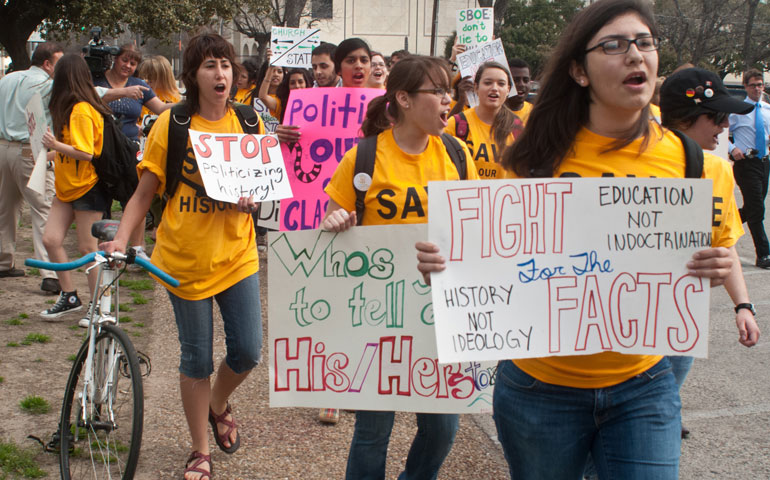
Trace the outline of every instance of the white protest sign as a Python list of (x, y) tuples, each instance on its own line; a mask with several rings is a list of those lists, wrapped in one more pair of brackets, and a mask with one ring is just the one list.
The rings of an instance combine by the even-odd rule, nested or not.
[(466, 45), (470, 49), (476, 48), (479, 45), (488, 42), (493, 39), (494, 15), (494, 8), (468, 8), (466, 9), (457, 10), (456, 26), (457, 38), (457, 43)]
[(34, 162), (34, 166), (27, 183), (27, 187), (36, 192), (45, 195), (47, 161), (46, 154), (47, 150), (43, 145), (42, 140), (47, 128), (47, 124), (43, 102), (39, 93), (35, 93), (30, 99), (25, 108), (27, 119), (27, 125), (30, 136), (30, 145), (32, 150)]
[[(468, 50), (457, 55), (457, 63), (459, 67), (462, 78), (469, 76), (473, 80), (477, 70), (484, 62), (491, 61), (499, 63), (508, 70), (508, 64), (503, 45), (500, 39), (495, 40), (479, 46), (479, 48)], [(508, 96), (516, 96), (516, 90), (512, 83)]]
[(429, 183), (429, 238), (438, 245), (448, 265), (445, 271), (432, 276), (434, 307), (439, 358), (443, 362), (589, 354), (606, 351), (625, 353), (707, 356), (710, 281), (689, 275), (686, 265), (694, 252), (710, 247), (711, 235), (712, 186), (710, 180), (606, 178), (552, 179), (448, 182)]
[(268, 233), (268, 255), (269, 357), (270, 407), (292, 406), (439, 413), (474, 413), (491, 411), (493, 377), (496, 365), (471, 362), (439, 365), (437, 359), (430, 288), (424, 284), (416, 268), (414, 243), (427, 236), (427, 225), (360, 226), (339, 234), (318, 229)]
[(260, 227), (264, 227), (271, 230), (280, 230), (280, 201), (268, 201), (266, 202), (261, 202), (257, 215), (257, 225)]
[(278, 125), (280, 121), (271, 115), (269, 109), (259, 98), (255, 97), (253, 101), (253, 107), (255, 111), (259, 114), (262, 120), (265, 127), (266, 133), (275, 133)]
[(311, 54), (313, 49), (320, 44), (320, 29), (279, 27), (273, 26), (271, 30), (271, 39), (270, 43), (272, 54), (270, 65), (299, 68), (312, 68), (311, 59)]
[(233, 203), (237, 203), (240, 197), (254, 196), (255, 201), (277, 200), (292, 197), (290, 184), (285, 172), (285, 168), (279, 143), (276, 137), (271, 135), (230, 134), (208, 133), (189, 130), (192, 145), (207, 195), (216, 200)]

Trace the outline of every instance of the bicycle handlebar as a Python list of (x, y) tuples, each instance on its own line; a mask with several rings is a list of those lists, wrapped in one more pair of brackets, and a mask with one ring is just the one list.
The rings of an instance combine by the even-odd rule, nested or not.
[[(76, 269), (94, 261), (96, 254), (117, 260), (126, 261), (127, 255), (117, 252), (110, 254), (101, 251), (87, 254), (79, 259), (65, 263), (58, 263), (46, 262), (35, 259), (25, 259), (25, 265), (27, 266), (45, 269), (55, 271), (63, 271)], [(179, 286), (180, 282), (145, 259), (137, 256), (133, 261), (169, 285), (175, 287)]]

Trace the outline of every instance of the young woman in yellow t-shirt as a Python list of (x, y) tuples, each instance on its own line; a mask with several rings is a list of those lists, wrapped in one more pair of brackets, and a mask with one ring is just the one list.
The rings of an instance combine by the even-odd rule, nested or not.
[[(93, 158), (101, 153), (104, 123), (103, 115), (111, 115), (111, 111), (96, 93), (87, 64), (80, 55), (66, 54), (58, 61), (54, 73), (54, 83), (49, 104), (54, 132), (47, 131), (43, 139), (43, 146), (56, 151), (54, 163), (56, 197), (52, 201), (50, 214), (43, 236), (43, 242), (52, 262), (61, 263), (69, 261), (63, 245), (64, 240), (74, 219), (76, 226), (79, 252), (83, 255), (97, 250), (97, 240), (91, 234), (91, 225), (100, 219), (109, 206), (108, 194), (101, 185), (91, 162)], [(81, 305), (69, 271), (61, 271), (57, 273), (62, 290), (57, 303), (40, 314), (50, 320), (70, 311), (80, 310)], [(88, 276), (90, 293), (94, 290), (98, 272), (94, 269)]]
[[(166, 104), (171, 104), (179, 102), (182, 97), (176, 83), (171, 65), (166, 57), (159, 55), (152, 55), (144, 58), (137, 71), (138, 77), (144, 80), (152, 89), (160, 100)], [(143, 106), (140, 121), (147, 115), (154, 114), (145, 106)]]
[(234, 102), (240, 103), (253, 106), (254, 97), (256, 93), (259, 70), (259, 65), (256, 59), (249, 57), (241, 63), (242, 69), (238, 76), (236, 83), (237, 90), (233, 98)]
[[(458, 180), (460, 176), (445, 148), (440, 136), (447, 124), (450, 101), (449, 92), (449, 73), (442, 59), (414, 55), (404, 58), (394, 66), (389, 79), (385, 95), (370, 102), (362, 129), (364, 136), (377, 136), (375, 166), (364, 199), (363, 225), (422, 223), (427, 221), (427, 193), (425, 187), (432, 180)], [(395, 412), (358, 410), (356, 414), (356, 422), (347, 465), (346, 479), (384, 478), (387, 450)], [(452, 445), (458, 425), (458, 415), (417, 413), (418, 430), (406, 461), (404, 478), (435, 478)], [(353, 184), (357, 146), (344, 155), (326, 190), (330, 197), (322, 229), (338, 232), (346, 231), (357, 223), (356, 196)], [(467, 179), (478, 179), (473, 163), (468, 161)], [(382, 208), (383, 190), (387, 190), (387, 201), (390, 208)], [(471, 158), (467, 148), (463, 148), (466, 158)]]
[(484, 62), (476, 72), (474, 80), (474, 90), (480, 103), (476, 106), (452, 116), (449, 120), (446, 132), (463, 139), (471, 152), (480, 178), (485, 179), (499, 179), (505, 177), (504, 169), (500, 163), (504, 149), (512, 143), (523, 128), (523, 122), (504, 105), (513, 81), (506, 67), (496, 62)]
[(259, 88), (258, 93), (258, 97), (268, 108), (271, 115), (276, 118), (281, 118), (282, 110), (281, 102), (277, 94), (278, 89), (284, 78), (286, 72), (284, 68), (279, 66), (270, 66), (271, 52), (268, 48), (267, 54), (267, 58), (263, 66), (258, 79)]
[[(614, 351), (590, 355), (535, 358), (499, 362), (493, 402), (497, 430), (513, 479), (581, 478), (589, 453), (593, 458), (600, 479), (677, 479), (680, 453), (680, 400), (669, 361), (660, 355), (625, 355)], [(683, 177), (685, 169), (684, 149), (679, 138), (650, 121), (648, 106), (656, 83), (658, 38), (651, 6), (645, 0), (599, 0), (579, 12), (564, 32), (548, 64), (539, 96), (523, 133), (505, 155), (502, 163), (520, 177), (598, 176)], [(687, 265), (691, 275), (713, 280), (712, 285), (725, 280), (733, 263), (725, 247), (698, 251)], [(445, 268), (444, 260), (432, 242), (418, 243), (418, 269), (426, 275)]]
[[(217, 445), (226, 453), (234, 453), (240, 445), (240, 436), (228, 400), (259, 360), (262, 336), (258, 273), (259, 263), (252, 215), (258, 206), (251, 197), (243, 197), (235, 204), (215, 201), (206, 195), (198, 166), (188, 140), (184, 165), (178, 173), (179, 183), (166, 204), (152, 257), (153, 263), (179, 280), (180, 287), (168, 287), (177, 325), (181, 347), (180, 386), (182, 401), (191, 437), (193, 451), (187, 461), (184, 477), (188, 479), (210, 476), (212, 466), (208, 440), (207, 421), (211, 425)], [(187, 107), (191, 114), (190, 129), (212, 133), (242, 133), (242, 128), (229, 100), (230, 88), (238, 68), (232, 45), (217, 34), (202, 34), (190, 40), (184, 55), (182, 78), (187, 90)], [(100, 245), (107, 252), (125, 250), (129, 231), (142, 221), (155, 193), (164, 193), (166, 186), (169, 125), (172, 112), (164, 112), (158, 119), (149, 136), (143, 161), (138, 166), (140, 180), (136, 191), (129, 202), (114, 241)], [(209, 384), (214, 368), (212, 353), (213, 303), (216, 299), (225, 327), (227, 356), (219, 365), (214, 385)]]

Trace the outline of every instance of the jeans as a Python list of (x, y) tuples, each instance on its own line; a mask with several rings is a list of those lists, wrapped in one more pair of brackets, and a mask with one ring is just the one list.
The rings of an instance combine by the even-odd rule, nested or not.
[(243, 373), (257, 365), (260, 359), (262, 340), (262, 323), (258, 273), (254, 273), (227, 289), (209, 298), (194, 301), (182, 299), (169, 291), (169, 296), (174, 310), (181, 349), (179, 372), (190, 378), (208, 378), (213, 372), (213, 299), (217, 301), (223, 318), (226, 347), (226, 364), (236, 373)]
[(679, 356), (675, 355), (667, 357), (672, 367), (672, 371), (678, 388), (680, 390), (692, 366), (695, 357), (687, 356)]
[[(395, 413), (386, 411), (357, 411), (355, 428), (348, 459), (345, 479), (350, 480), (379, 480), (385, 477), (387, 451), (394, 420)], [(398, 480), (431, 480), (436, 479), (440, 468), (451, 449), (459, 423), (459, 414), (436, 414), (416, 413), (418, 429), (408, 454), (405, 469), (399, 476)]]
[(768, 178), (770, 171), (770, 164), (767, 158), (761, 159), (754, 157), (748, 157), (735, 162), (733, 167), (735, 180), (741, 191), (743, 198), (743, 206), (740, 211), (742, 221), (746, 222), (751, 234), (758, 259), (770, 254), (770, 244), (764, 228), (765, 204), (765, 198), (768, 192)]
[(501, 361), (498, 367), (493, 403), (495, 423), (512, 478), (518, 480), (578, 479), (582, 476), (589, 452), (593, 458), (599, 478), (631, 480), (677, 479), (681, 439), (680, 400), (669, 361), (665, 358), (649, 370), (617, 385), (598, 389), (580, 389), (549, 384), (539, 381), (522, 371), (512, 361)]

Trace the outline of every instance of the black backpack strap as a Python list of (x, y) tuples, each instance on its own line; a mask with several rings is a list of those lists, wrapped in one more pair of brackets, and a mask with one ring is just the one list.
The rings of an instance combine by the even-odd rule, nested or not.
[(258, 115), (252, 107), (248, 105), (238, 103), (234, 103), (233, 106), (244, 133), (251, 134), (261, 134), (259, 126), (260, 120)]
[(704, 155), (702, 149), (698, 143), (680, 131), (672, 129), (672, 132), (676, 134), (682, 142), (684, 148), (686, 165), (685, 168), (685, 178), (701, 178), (703, 174)]
[(187, 104), (184, 102), (180, 102), (171, 108), (168, 132), (168, 141), (166, 175), (166, 185), (165, 192), (169, 199), (173, 196), (182, 175), (182, 168), (187, 152), (188, 134), (191, 118)]
[(461, 180), (464, 180), (468, 178), (467, 165), (467, 159), (465, 153), (465, 151), (456, 139), (451, 135), (447, 133), (442, 133), (441, 138), (444, 144), (445, 148), (457, 170)]
[(368, 184), (365, 189), (362, 185), (356, 185), (356, 180), (359, 174), (364, 174), (368, 175), (370, 184), (374, 169), (377, 143), (377, 135), (361, 139), (357, 145), (357, 149), (353, 181), (354, 190), (356, 194), (356, 205), (357, 225), (361, 225), (363, 219), (365, 203), (365, 196), (368, 189)]
[(462, 111), (454, 115), (455, 123), (455, 136), (466, 142), (469, 132), (469, 125), (466, 117)]

